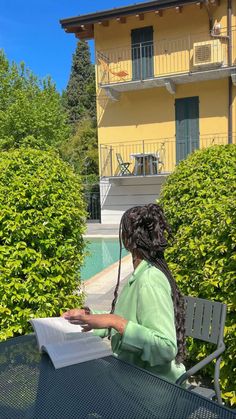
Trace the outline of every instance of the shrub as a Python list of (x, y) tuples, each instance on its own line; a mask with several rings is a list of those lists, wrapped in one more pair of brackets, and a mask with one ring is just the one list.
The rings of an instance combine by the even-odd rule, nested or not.
[(82, 234), (85, 228), (85, 212), (81, 194), (81, 188), (80, 181), (67, 164), (61, 161), (55, 153), (30, 149), (21, 149), (0, 153), (0, 340), (28, 332), (30, 328), (28, 321), (31, 317), (58, 316), (61, 311), (73, 306), (81, 304), (84, 294), (78, 295), (78, 287), (79, 283), (78, 270), (83, 260), (84, 241)]
[[(174, 242), (167, 252), (168, 261), (181, 289), (184, 294), (219, 301), (227, 304), (226, 332), (225, 337), (226, 348), (221, 365), (221, 385), (224, 392), (224, 397), (230, 399), (230, 403), (234, 404), (236, 400), (235, 392), (236, 348), (235, 342), (236, 332), (236, 299), (235, 292), (236, 248), (236, 227), (235, 223), (236, 215), (236, 146), (231, 144), (226, 146), (216, 146), (203, 150), (197, 151), (179, 164), (174, 173), (170, 175), (162, 191), (160, 202), (164, 208), (174, 234)], [(190, 344), (189, 352), (190, 360), (195, 362), (208, 353), (205, 344)], [(212, 377), (212, 366), (207, 370)]]

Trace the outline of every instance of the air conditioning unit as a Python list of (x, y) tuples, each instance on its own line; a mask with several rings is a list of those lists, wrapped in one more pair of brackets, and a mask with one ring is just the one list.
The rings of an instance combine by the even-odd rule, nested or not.
[(218, 66), (222, 66), (224, 62), (223, 57), (223, 47), (220, 39), (214, 39), (209, 41), (194, 43), (193, 48), (193, 66), (196, 67), (205, 67)]

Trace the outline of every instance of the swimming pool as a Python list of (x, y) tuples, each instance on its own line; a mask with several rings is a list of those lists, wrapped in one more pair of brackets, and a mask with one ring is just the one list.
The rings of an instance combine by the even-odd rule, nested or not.
[[(86, 247), (86, 251), (88, 251), (89, 255), (85, 257), (85, 260), (80, 272), (81, 272), (81, 280), (83, 281), (88, 279), (95, 275), (114, 263), (119, 260), (119, 240), (115, 238), (97, 238), (95, 239), (89, 238), (88, 243)], [(122, 257), (126, 256), (129, 253), (124, 249), (122, 249)]]

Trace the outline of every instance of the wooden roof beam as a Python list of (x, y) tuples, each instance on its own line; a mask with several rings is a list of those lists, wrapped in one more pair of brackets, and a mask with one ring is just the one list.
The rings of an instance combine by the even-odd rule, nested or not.
[(94, 34), (93, 32), (89, 32), (83, 31), (85, 32), (77, 32), (75, 33), (75, 37), (81, 40), (89, 40), (94, 38)]
[(210, 4), (214, 6), (220, 6), (220, 0), (210, 0)]
[(80, 27), (67, 27), (69, 28), (65, 28), (65, 32), (68, 33), (74, 33), (79, 30)]
[(107, 27), (109, 26), (109, 21), (107, 20), (103, 20), (105, 21), (99, 21), (98, 24), (102, 26)]
[(175, 8), (176, 12), (178, 13), (182, 13), (183, 7), (182, 6), (178, 6), (176, 7)]
[(139, 13), (141, 14), (136, 14), (136, 18), (137, 18), (141, 21), (145, 20), (144, 19), (144, 13)]
[(76, 29), (75, 34), (76, 38), (78, 38), (82, 40), (85, 39), (93, 39), (94, 35), (94, 26), (92, 25), (81, 25)]
[(93, 25), (89, 24), (88, 25), (84, 24), (86, 25), (81, 25), (77, 28), (79, 32), (80, 31), (89, 31), (93, 30)]
[(126, 17), (117, 17), (117, 19), (116, 19), (118, 23), (125, 24), (126, 22)]

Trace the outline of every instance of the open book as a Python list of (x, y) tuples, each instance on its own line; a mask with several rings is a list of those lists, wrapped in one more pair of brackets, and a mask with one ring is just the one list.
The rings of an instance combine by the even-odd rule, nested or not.
[(39, 350), (47, 352), (50, 357), (53, 364), (56, 369), (67, 366), (107, 356), (112, 355), (112, 352), (108, 345), (99, 337), (94, 335), (90, 332), (82, 332), (81, 326), (72, 324), (62, 317), (54, 317), (50, 318), (39, 318), (30, 320), (35, 332), (38, 344)]

